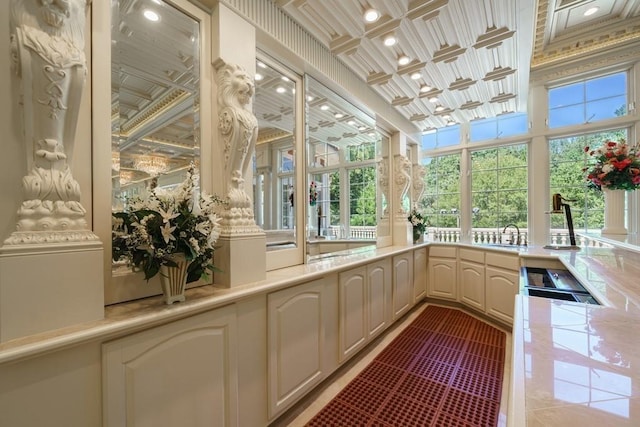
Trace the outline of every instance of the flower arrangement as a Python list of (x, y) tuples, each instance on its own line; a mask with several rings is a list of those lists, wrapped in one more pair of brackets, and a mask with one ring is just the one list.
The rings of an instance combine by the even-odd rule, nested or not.
[(215, 243), (219, 237), (221, 228), (215, 210), (223, 201), (215, 196), (203, 194), (196, 198), (194, 192), (198, 179), (195, 173), (195, 167), (192, 163), (189, 169), (185, 181), (173, 190), (169, 191), (153, 188), (145, 199), (130, 199), (128, 211), (113, 213), (114, 225), (112, 233), (113, 246), (112, 257), (115, 261), (125, 259), (136, 269), (142, 270), (147, 281), (159, 272), (162, 265), (173, 267), (177, 265), (173, 258), (178, 254), (182, 254), (189, 263), (186, 283), (208, 278), (208, 271), (216, 271), (212, 261)]
[(640, 151), (638, 146), (630, 147), (623, 138), (618, 142), (608, 140), (601, 147), (591, 151), (589, 147), (585, 147), (585, 152), (590, 154), (595, 159), (595, 163), (589, 168), (584, 169), (590, 187), (600, 190), (603, 188), (609, 189), (628, 190), (634, 190), (640, 187)]
[(314, 181), (311, 181), (309, 188), (309, 202), (310, 206), (315, 206), (318, 198), (317, 185)]
[(407, 219), (412, 224), (414, 231), (419, 233), (421, 235), (425, 233), (427, 225), (425, 219), (422, 214), (418, 212), (416, 208), (413, 208), (410, 213)]

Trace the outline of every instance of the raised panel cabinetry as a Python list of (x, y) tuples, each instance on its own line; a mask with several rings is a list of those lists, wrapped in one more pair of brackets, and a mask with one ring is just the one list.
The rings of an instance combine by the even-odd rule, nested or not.
[(427, 278), (427, 265), (428, 261), (427, 256), (427, 248), (423, 247), (414, 251), (414, 264), (413, 269), (414, 273), (413, 288), (413, 303), (416, 304), (426, 296)]
[(392, 281), (393, 289), (392, 293), (393, 305), (393, 320), (399, 318), (411, 308), (413, 301), (412, 297), (413, 273), (413, 252), (407, 252), (393, 257), (392, 262)]
[(428, 296), (448, 300), (457, 300), (457, 260), (456, 247), (450, 246), (434, 246), (430, 248), (428, 264), (428, 286), (427, 290)]
[(486, 257), (485, 277), (486, 287), (486, 313), (491, 316), (508, 324), (512, 324), (513, 322), (515, 296), (519, 290), (519, 259), (518, 255), (493, 253), (487, 252)]
[(374, 337), (384, 330), (390, 324), (391, 266), (391, 260), (387, 259), (374, 263), (343, 272), (339, 274), (339, 361), (343, 362), (356, 353)]
[(459, 288), (460, 302), (482, 312), (485, 312), (485, 276), (484, 251), (461, 248), (459, 250), (460, 261), (459, 266)]
[(317, 280), (269, 294), (267, 299), (268, 335), (268, 381), (269, 419), (273, 418), (308, 392), (326, 376), (325, 357), (326, 345), (325, 340), (327, 317), (330, 312), (327, 306), (326, 288), (323, 280)]
[(103, 344), (103, 366), (104, 426), (120, 427), (125, 426), (149, 427), (203, 425), (234, 426), (238, 424), (237, 338), (235, 306), (231, 305), (141, 332)]

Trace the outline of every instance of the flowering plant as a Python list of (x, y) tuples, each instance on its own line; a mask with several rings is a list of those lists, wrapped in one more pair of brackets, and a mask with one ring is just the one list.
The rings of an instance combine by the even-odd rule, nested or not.
[(420, 234), (424, 234), (427, 225), (425, 219), (422, 214), (418, 212), (415, 207), (410, 213), (407, 219), (412, 225), (415, 231), (419, 232)]
[(318, 197), (317, 186), (315, 182), (311, 181), (309, 188), (309, 202), (310, 206), (315, 206), (317, 202)]
[(625, 190), (634, 190), (640, 187), (640, 155), (638, 146), (630, 147), (623, 138), (618, 142), (607, 140), (602, 147), (591, 151), (589, 147), (585, 147), (585, 152), (595, 158), (595, 163), (589, 168), (583, 169), (587, 174), (586, 178), (589, 182), (589, 186), (600, 190), (603, 188)]
[(136, 198), (129, 201), (130, 206), (127, 211), (114, 213), (114, 231), (112, 231), (113, 248), (112, 255), (114, 262), (124, 258), (134, 267), (143, 271), (147, 281), (158, 273), (161, 265), (172, 267), (177, 265), (173, 258), (177, 254), (182, 254), (189, 263), (187, 270), (187, 283), (208, 277), (207, 271), (216, 271), (212, 261), (215, 243), (219, 237), (221, 228), (215, 211), (217, 205), (223, 203), (218, 197), (204, 194), (194, 198), (194, 191), (198, 181), (193, 163), (189, 169), (185, 181), (177, 187), (169, 191), (154, 187), (145, 199)]

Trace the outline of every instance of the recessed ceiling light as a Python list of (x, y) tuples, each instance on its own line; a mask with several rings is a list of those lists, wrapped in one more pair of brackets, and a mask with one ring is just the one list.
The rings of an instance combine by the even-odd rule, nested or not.
[(398, 59), (398, 64), (402, 66), (406, 65), (410, 62), (410, 58), (406, 55), (401, 55)]
[(439, 101), (439, 98), (436, 96), (432, 96), (430, 97), (429, 98), (429, 102), (435, 103)]
[(324, 111), (328, 110), (329, 108), (329, 106), (325, 104), (321, 106), (320, 109)]
[(357, 123), (353, 120), (349, 120), (347, 123), (350, 125), (354, 125)]
[(281, 93), (283, 93), (287, 90), (284, 87), (280, 86), (279, 85), (276, 89), (276, 92)]
[(375, 9), (371, 8), (370, 8), (365, 11), (364, 16), (365, 21), (370, 23), (375, 22), (380, 18), (380, 12)]
[(449, 120), (446, 124), (446, 126), (452, 126), (456, 124), (456, 122), (452, 120)]
[(358, 127), (358, 130), (362, 131), (366, 129), (366, 127), (362, 125)]
[(257, 81), (259, 81), (263, 79), (263, 75), (259, 73), (256, 73), (254, 79)]
[(442, 116), (444, 118), (442, 119), (448, 120), (452, 117), (448, 114), (446, 114)]
[(145, 18), (153, 22), (155, 22), (159, 21), (160, 17), (157, 13), (151, 10), (147, 9), (145, 10), (144, 10), (143, 14)]
[(397, 40), (393, 34), (388, 34), (390, 35), (385, 36), (383, 40), (384, 45), (389, 47), (395, 45), (397, 42)]
[(257, 65), (261, 68), (267, 68), (267, 67), (264, 63), (259, 61), (258, 63), (257, 61)]
[(585, 16), (589, 16), (595, 14), (599, 9), (599, 7), (591, 7), (585, 11), (583, 15)]
[(423, 93), (430, 91), (432, 88), (432, 87), (426, 84), (425, 84), (420, 87), (420, 92)]
[(162, 0), (153, 0), (153, 2), (159, 5), (162, 5), (163, 4)]
[(410, 79), (416, 80), (421, 78), (422, 76), (420, 72), (415, 72), (413, 73), (412, 73), (410, 77), (412, 78)]
[(288, 77), (284, 76), (282, 76), (281, 79), (282, 80), (286, 82), (289, 82), (290, 80)]
[(435, 107), (435, 111), (438, 112), (445, 110), (443, 109), (445, 108), (441, 105), (439, 105)]
[(314, 100), (315, 99), (314, 97), (309, 95), (308, 97), (307, 95), (307, 101), (310, 102)]
[(334, 116), (334, 117), (338, 119), (344, 117), (344, 114), (337, 112), (339, 113), (335, 113)]

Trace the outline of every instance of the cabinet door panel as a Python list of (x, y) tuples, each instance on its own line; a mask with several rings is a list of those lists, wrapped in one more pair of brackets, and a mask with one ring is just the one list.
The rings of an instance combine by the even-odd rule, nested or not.
[(368, 338), (370, 339), (384, 330), (389, 324), (391, 317), (389, 316), (387, 307), (390, 307), (391, 283), (391, 261), (387, 259), (368, 266), (367, 266), (368, 290)]
[(428, 263), (427, 254), (427, 248), (422, 248), (414, 251), (414, 265), (413, 269), (414, 273), (413, 290), (413, 302), (414, 304), (420, 301), (426, 295), (427, 279), (427, 267)]
[(472, 262), (460, 261), (460, 301), (483, 312), (485, 311), (485, 276), (484, 265), (477, 264)]
[(428, 292), (429, 296), (449, 300), (456, 300), (457, 296), (456, 287), (457, 289), (457, 259), (433, 258), (429, 257), (429, 271)]
[(359, 268), (340, 273), (339, 278), (339, 337), (340, 363), (364, 346), (367, 338), (367, 291), (366, 287), (367, 269), (365, 266)]
[(394, 320), (398, 318), (410, 309), (412, 300), (411, 298), (412, 280), (413, 270), (412, 272), (413, 261), (413, 257), (411, 253), (406, 253), (393, 257), (393, 266), (392, 270), (393, 284), (393, 312)]
[(271, 419), (294, 402), (322, 380), (324, 373), (322, 365), (325, 335), (323, 313), (323, 305), (324, 283), (321, 280), (276, 292), (268, 296), (269, 396), (269, 414)]
[(103, 344), (105, 409), (104, 426), (125, 426), (148, 427), (187, 425), (213, 425), (228, 426), (237, 424), (237, 399), (236, 330), (235, 307), (230, 306), (142, 332)]
[(486, 313), (508, 324), (512, 324), (514, 311), (515, 296), (518, 292), (519, 286), (519, 276), (518, 272), (486, 266)]

